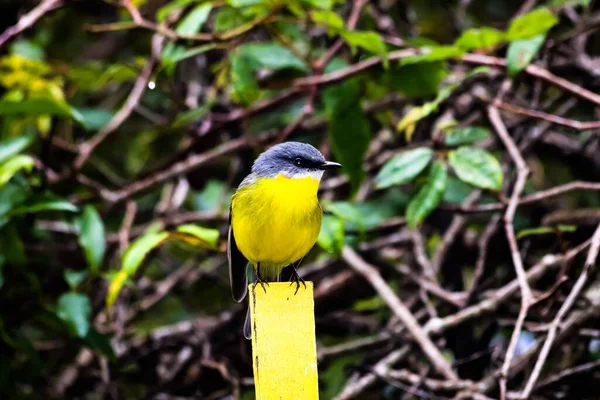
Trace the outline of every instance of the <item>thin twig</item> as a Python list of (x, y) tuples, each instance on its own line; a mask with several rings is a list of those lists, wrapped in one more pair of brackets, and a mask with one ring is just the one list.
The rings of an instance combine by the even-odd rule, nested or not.
[(342, 251), (342, 255), (345, 261), (356, 271), (366, 278), (401, 321), (415, 341), (419, 346), (438, 372), (442, 375), (451, 380), (458, 380), (457, 376), (439, 350), (431, 340), (407, 307), (402, 302), (385, 282), (377, 270), (377, 269), (367, 263), (350, 247), (346, 246)]
[(147, 86), (153, 70), (156, 63), (157, 57), (162, 47), (163, 39), (159, 36), (155, 36), (152, 41), (153, 43), (153, 51), (136, 81), (133, 88), (125, 102), (119, 110), (108, 123), (89, 140), (79, 146), (79, 154), (74, 163), (74, 168), (76, 171), (81, 169), (95, 148), (103, 142), (106, 138), (117, 130), (133, 112), (138, 104)]
[[(557, 76), (549, 72), (549, 71), (534, 64), (531, 64), (525, 68), (525, 72), (532, 76), (545, 80), (572, 93), (596, 104), (600, 106), (600, 95), (599, 95), (573, 83)], [(506, 62), (504, 59), (478, 54), (466, 54), (462, 56), (462, 61), (475, 64), (493, 66), (502, 68), (506, 67)]]
[[(423, 329), (428, 335), (441, 333), (446, 330), (476, 318), (492, 313), (519, 291), (519, 283), (516, 279), (497, 290), (489, 297), (477, 304), (463, 309), (447, 317), (432, 319), (426, 323)], [(528, 281), (534, 282), (538, 280), (546, 273), (549, 268), (558, 266), (565, 262), (574, 258), (588, 247), (591, 241), (589, 240), (574, 248), (563, 255), (547, 255), (527, 272)], [(368, 387), (375, 383), (377, 376), (372, 373), (368, 373), (359, 379), (348, 383), (335, 400), (347, 400), (357, 396)], [(380, 374), (384, 374), (408, 352), (409, 346), (405, 346), (400, 349), (394, 351), (376, 363), (373, 368)]]
[[(577, 130), (583, 130), (600, 129), (600, 121), (581, 121), (573, 120), (540, 111), (529, 109), (503, 101), (499, 101), (494, 104), (500, 109), (514, 113), (528, 116), (533, 118), (540, 119), (555, 124), (571, 128)], [(483, 100), (492, 101), (491, 99), (487, 99), (480, 96)]]
[[(550, 199), (574, 191), (600, 191), (600, 183), (581, 181), (576, 181), (561, 185), (522, 197), (518, 202), (518, 206), (531, 204)], [(508, 205), (501, 203), (491, 203), (487, 204), (467, 207), (461, 205), (454, 206), (452, 205), (441, 206), (440, 209), (444, 210), (461, 212), (462, 213), (478, 213), (502, 211), (506, 209)]]
[(559, 328), (562, 323), (564, 318), (574, 304), (581, 292), (596, 261), (600, 247), (600, 224), (592, 235), (592, 240), (585, 264), (583, 270), (580, 275), (573, 288), (559, 310), (556, 316), (552, 322), (545, 341), (543, 345), (533, 370), (522, 393), (521, 398), (525, 399), (529, 398), (534, 388), (551, 349)]
[[(120, 202), (132, 196), (153, 186), (188, 172), (220, 156), (248, 147), (250, 143), (246, 137), (242, 137), (224, 143), (212, 149), (201, 154), (194, 154), (164, 170), (156, 172), (156, 173), (133, 183), (109, 195), (104, 199), (114, 202)], [(253, 139), (257, 144), (265, 141), (275, 136), (275, 133), (267, 133), (257, 138)]]
[[(346, 42), (340, 37), (327, 51), (323, 56), (314, 63), (314, 68), (317, 72), (321, 73), (325, 67)], [(349, 30), (353, 30), (355, 28), (363, 8), (368, 2), (368, 0), (354, 0), (352, 8), (350, 15), (346, 24), (346, 28)]]
[(128, 247), (131, 229), (134, 221), (137, 210), (137, 203), (133, 201), (127, 201), (125, 213), (121, 227), (119, 231), (119, 250), (122, 255)]
[(537, 385), (534, 390), (537, 391), (541, 389), (555, 384), (566, 378), (576, 375), (592, 371), (592, 370), (600, 368), (600, 360), (595, 360), (597, 361), (593, 361), (560, 371), (560, 372)]
[(501, 218), (501, 214), (494, 214), (491, 218), (477, 243), (478, 249), (478, 255), (475, 266), (475, 269), (471, 286), (468, 293), (466, 304), (469, 305), (473, 300), (478, 292), (479, 286), (484, 275), (486, 258), (487, 258), (487, 250), (491, 239), (498, 230), (498, 224)]
[(43, 0), (40, 4), (27, 13), (20, 17), (16, 24), (6, 29), (0, 36), (0, 48), (13, 37), (32, 27), (39, 19), (49, 12), (63, 5), (65, 0)]
[(496, 132), (507, 149), (513, 162), (517, 168), (517, 179), (506, 211), (503, 220), (507, 238), (521, 293), (521, 306), (518, 318), (506, 354), (502, 369), (502, 374), (500, 379), (501, 395), (501, 399), (504, 400), (506, 395), (506, 381), (508, 374), (508, 370), (516, 348), (517, 342), (524, 322), (533, 299), (532, 293), (528, 283), (522, 259), (520, 255), (513, 224), (513, 222), (520, 197), (524, 188), (529, 172), (528, 168), (523, 158), (516, 145), (510, 136), (500, 116), (498, 109), (495, 105), (488, 106), (488, 114), (490, 121), (494, 127)]
[[(437, 274), (440, 270), (445, 259), (447, 253), (466, 223), (466, 217), (458, 215), (453, 217), (452, 222), (444, 234), (441, 244), (438, 247), (432, 258), (431, 264), (434, 272)], [(472, 205), (481, 197), (481, 191), (477, 190), (472, 192), (462, 204), (462, 205), (467, 207)]]

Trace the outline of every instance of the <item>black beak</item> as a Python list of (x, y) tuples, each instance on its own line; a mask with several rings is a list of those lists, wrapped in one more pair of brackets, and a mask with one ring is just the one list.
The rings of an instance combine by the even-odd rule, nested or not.
[(329, 161), (325, 161), (327, 162), (322, 163), (319, 168), (323, 170), (330, 170), (337, 169), (342, 167), (342, 165), (338, 163)]

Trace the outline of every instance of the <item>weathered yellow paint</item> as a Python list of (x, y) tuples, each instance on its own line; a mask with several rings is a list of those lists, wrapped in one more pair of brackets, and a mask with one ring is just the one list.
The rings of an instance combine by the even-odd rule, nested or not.
[(295, 295), (296, 285), (288, 283), (270, 283), (266, 287), (266, 294), (260, 284), (255, 287), (252, 283), (249, 287), (254, 379), (255, 379), (256, 400), (318, 400), (318, 385), (313, 290), (313, 282), (306, 282), (306, 290), (302, 284)]

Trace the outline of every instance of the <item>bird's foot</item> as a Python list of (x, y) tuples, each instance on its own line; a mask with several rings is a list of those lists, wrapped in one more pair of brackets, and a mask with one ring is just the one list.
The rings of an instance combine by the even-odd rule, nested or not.
[(296, 295), (299, 289), (301, 283), (303, 285), (306, 290), (307, 287), (304, 279), (300, 277), (296, 270), (294, 269), (291, 277), (291, 281), (290, 285), (296, 284), (296, 289), (294, 295)]
[(269, 284), (268, 281), (267, 281), (262, 277), (258, 271), (255, 274), (255, 279), (254, 286), (255, 288), (257, 284), (260, 284), (266, 295), (266, 286), (270, 285)]

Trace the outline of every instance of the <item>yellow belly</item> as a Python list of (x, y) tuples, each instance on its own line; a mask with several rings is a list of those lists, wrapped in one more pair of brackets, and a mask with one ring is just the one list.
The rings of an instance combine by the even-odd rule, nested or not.
[(232, 224), (233, 232), (238, 249), (255, 267), (260, 262), (262, 272), (271, 269), (269, 275), (273, 276), (279, 273), (281, 269), (303, 258), (315, 244), (321, 225), (321, 209), (317, 199), (318, 181), (311, 177), (299, 179), (292, 179), (279, 175), (275, 178), (262, 178), (251, 184), (241, 187), (234, 195), (232, 201)]

